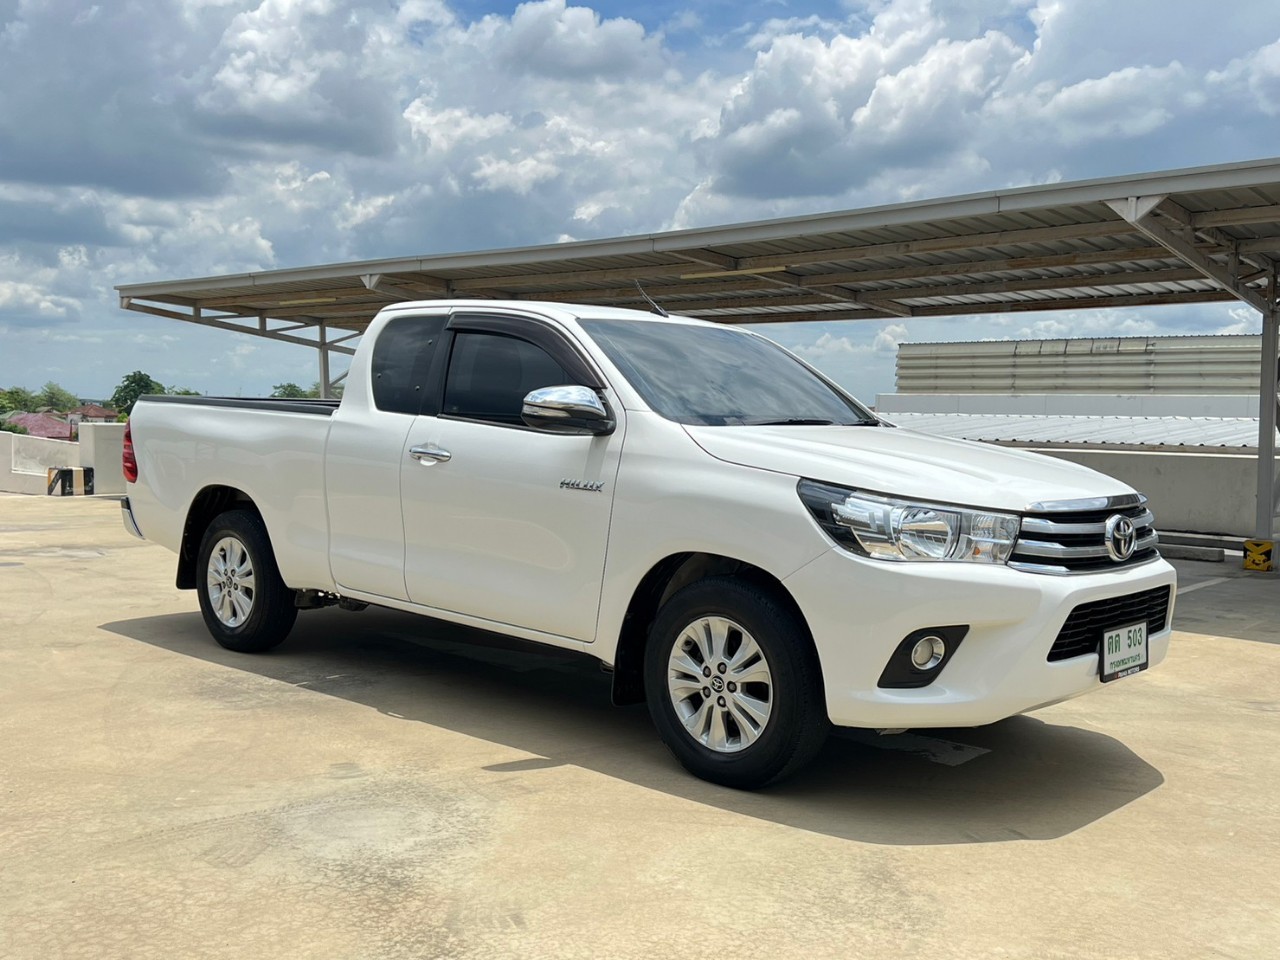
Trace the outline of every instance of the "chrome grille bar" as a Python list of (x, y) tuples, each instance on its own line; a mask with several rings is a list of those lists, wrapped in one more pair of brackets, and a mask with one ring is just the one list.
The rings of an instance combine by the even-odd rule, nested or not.
[[(1158, 535), (1154, 528), (1154, 515), (1146, 507), (1146, 498), (1135, 494), (1116, 497), (1033, 504), (1035, 510), (1022, 517), (1020, 534), (1009, 560), (1009, 567), (1027, 572), (1058, 575), (1106, 572), (1158, 559)], [(1105, 540), (1108, 520), (1117, 514), (1122, 515), (1134, 525), (1135, 543), (1131, 556), (1123, 561), (1115, 561)]]

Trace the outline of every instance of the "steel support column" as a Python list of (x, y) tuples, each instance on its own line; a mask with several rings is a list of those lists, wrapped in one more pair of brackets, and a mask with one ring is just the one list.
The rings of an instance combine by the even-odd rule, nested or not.
[(318, 326), (319, 354), (319, 388), (321, 398), (327, 399), (331, 398), (332, 392), (330, 378), (330, 362), (329, 345), (327, 341), (327, 329), (324, 322), (320, 322)]
[[(1276, 470), (1275, 463), (1278, 384), (1277, 380), (1280, 310), (1274, 309), (1263, 313), (1263, 325), (1260, 370), (1256, 532), (1256, 539), (1274, 540), (1276, 499)], [(1273, 279), (1270, 291), (1274, 297), (1275, 284)]]
[[(1280, 319), (1275, 267), (1264, 260), (1261, 265), (1270, 273), (1267, 289), (1262, 291), (1250, 286), (1240, 273), (1240, 243), (1222, 237), (1219, 231), (1196, 227), (1194, 216), (1162, 195), (1129, 197), (1106, 202), (1110, 208), (1138, 230), (1238, 299), (1261, 313), (1263, 321), (1259, 395), (1259, 421), (1256, 502), (1256, 538), (1266, 540), (1274, 539), (1276, 500), (1275, 434), (1278, 398), (1277, 386), (1278, 326)], [(1196, 244), (1198, 231), (1217, 247), (1216, 254), (1227, 258), (1227, 265), (1218, 262)], [(1258, 279), (1255, 271), (1248, 279)]]

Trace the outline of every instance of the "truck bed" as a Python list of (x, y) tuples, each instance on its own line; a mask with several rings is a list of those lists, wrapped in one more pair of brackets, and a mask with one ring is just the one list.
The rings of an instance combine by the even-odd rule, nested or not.
[(243, 409), (253, 409), (330, 416), (338, 409), (340, 399), (314, 399), (244, 398), (173, 395), (146, 395), (140, 399), (153, 403), (168, 403)]
[(143, 396), (130, 417), (141, 483), (135, 484), (132, 496), (137, 519), (147, 538), (179, 552), (187, 514), (198, 498), (217, 490), (235, 491), (254, 504), (267, 527), (284, 581), (294, 588), (327, 588), (330, 584), (327, 519), (324, 495), (324, 454), (332, 416), (338, 408), (338, 400), (165, 396)]

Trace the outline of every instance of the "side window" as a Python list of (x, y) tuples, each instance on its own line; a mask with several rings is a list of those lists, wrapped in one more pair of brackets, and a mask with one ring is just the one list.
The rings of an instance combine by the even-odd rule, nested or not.
[(379, 410), (418, 415), (426, 389), (426, 381), (434, 348), (442, 334), (447, 317), (441, 316), (408, 317), (392, 320), (383, 329), (375, 345), (371, 363), (372, 390), (375, 404)]
[(522, 425), (520, 414), (524, 395), (541, 387), (567, 384), (575, 382), (544, 350), (526, 341), (499, 334), (462, 331), (455, 335), (446, 381), (442, 413), (450, 415), (505, 424)]

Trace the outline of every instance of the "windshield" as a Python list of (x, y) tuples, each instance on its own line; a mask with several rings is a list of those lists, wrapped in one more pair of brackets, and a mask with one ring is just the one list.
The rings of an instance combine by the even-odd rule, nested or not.
[(702, 425), (825, 424), (877, 424), (875, 417), (779, 346), (759, 336), (728, 327), (631, 320), (585, 320), (580, 323), (651, 408), (664, 417), (680, 423)]

